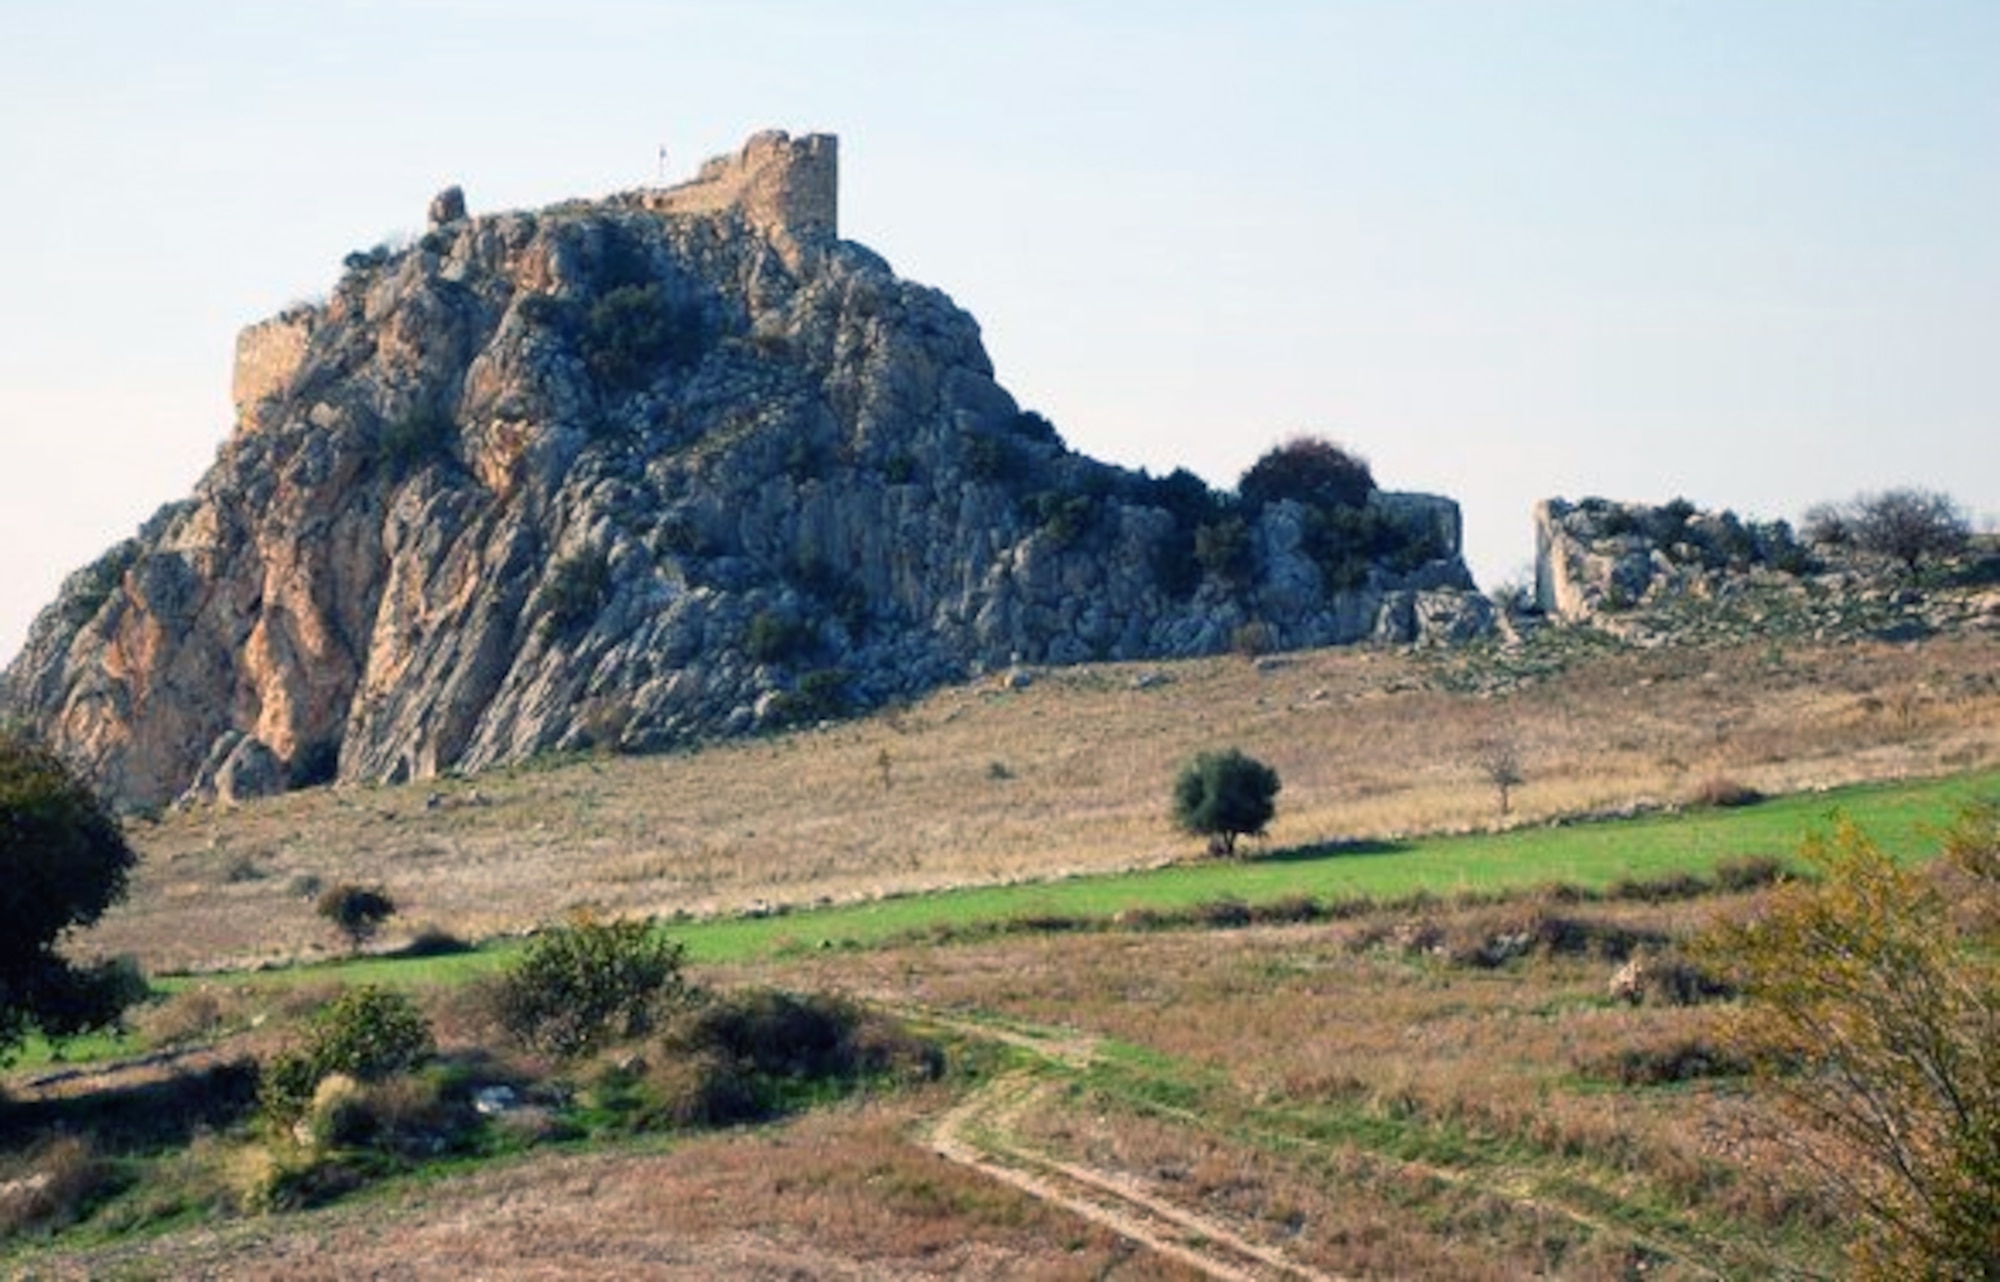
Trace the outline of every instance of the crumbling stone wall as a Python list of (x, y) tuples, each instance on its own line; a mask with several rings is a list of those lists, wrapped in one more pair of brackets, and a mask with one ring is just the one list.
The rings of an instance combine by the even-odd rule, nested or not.
[(735, 210), (740, 212), (748, 225), (790, 257), (838, 238), (838, 183), (837, 136), (815, 133), (794, 139), (783, 131), (771, 130), (753, 135), (737, 153), (707, 160), (694, 180), (671, 188), (639, 193), (635, 202), (645, 208), (665, 214), (711, 214)]

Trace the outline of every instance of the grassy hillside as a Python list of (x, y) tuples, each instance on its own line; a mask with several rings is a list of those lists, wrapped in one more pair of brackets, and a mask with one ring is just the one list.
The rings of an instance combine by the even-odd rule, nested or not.
[[(1698, 650), (1623, 651), (1560, 634), (1526, 647), (1427, 656), (1373, 651), (1319, 651), (1255, 664), (1242, 659), (1044, 671), (1025, 690), (978, 682), (872, 719), (659, 758), (593, 757), (403, 788), (314, 790), (232, 810), (194, 810), (139, 827), (133, 835), (146, 857), (132, 898), (85, 941), (103, 952), (135, 952), (157, 971), (323, 956), (340, 950), (311, 912), (310, 888), (339, 881), (384, 882), (403, 906), (402, 930), (430, 923), (471, 939), (519, 931), (582, 906), (604, 913), (708, 916), (764, 907), (864, 901), (918, 891), (1154, 867), (1200, 856), (1200, 844), (1171, 830), (1167, 792), (1175, 769), (1197, 750), (1234, 744), (1277, 767), (1284, 784), (1268, 850), (1542, 825), (1551, 818), (1678, 804), (1720, 777), (1770, 793), (1805, 793), (1856, 782), (1955, 775), (2000, 764), (2000, 641), (1980, 634), (1913, 647), (1864, 642), (1782, 649), (1767, 643)], [(1504, 822), (1479, 764), (1483, 745), (1499, 737), (1516, 744), (1526, 777)], [(1561, 860), (1520, 837), (1522, 862)], [(1442, 861), (1451, 883), (1487, 874)], [(1334, 881), (1361, 862), (1330, 864)]]

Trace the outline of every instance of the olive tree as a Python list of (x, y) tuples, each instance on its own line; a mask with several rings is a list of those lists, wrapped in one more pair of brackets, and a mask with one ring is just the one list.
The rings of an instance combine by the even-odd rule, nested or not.
[(1208, 838), (1210, 854), (1222, 857), (1233, 856), (1238, 836), (1262, 834), (1275, 812), (1275, 797), (1281, 786), (1277, 771), (1233, 748), (1222, 752), (1202, 752), (1182, 769), (1173, 786), (1173, 818), (1182, 830)]
[(54, 751), (26, 736), (0, 730), (0, 1057), (15, 1049), (31, 1030), (56, 1039), (112, 1024), (145, 987), (129, 964), (115, 962), (79, 967), (60, 956), (56, 947), (66, 932), (91, 925), (124, 896), (136, 858), (117, 821), (94, 792)]

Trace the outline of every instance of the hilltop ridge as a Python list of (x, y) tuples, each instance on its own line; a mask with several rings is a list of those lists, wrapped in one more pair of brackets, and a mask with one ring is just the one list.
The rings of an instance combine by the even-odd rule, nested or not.
[(1217, 653), (1246, 635), (1275, 648), (1476, 636), (1492, 621), (1460, 558), (1458, 510), (1448, 498), (1374, 492), (1333, 531), (1290, 499), (1243, 510), (1184, 472), (1160, 479), (1081, 457), (997, 381), (974, 319), (940, 291), (899, 279), (879, 255), (838, 237), (837, 140), (764, 132), (687, 184), (531, 211), (470, 215), (457, 189), (441, 194), (415, 244), (355, 252), (328, 298), (248, 327), (237, 345), (234, 430), (194, 492), (68, 581), (0, 682), (0, 705), (80, 761), (121, 805), (257, 795), (329, 780), (399, 781), (592, 745), (646, 751), (864, 709), (1009, 665)]

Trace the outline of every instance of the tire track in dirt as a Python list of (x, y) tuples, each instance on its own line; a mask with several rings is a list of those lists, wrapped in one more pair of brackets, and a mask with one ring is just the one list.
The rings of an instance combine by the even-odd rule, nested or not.
[[(925, 1134), (927, 1145), (937, 1155), (1006, 1184), (1031, 1197), (1056, 1206), (1222, 1282), (1265, 1282), (1275, 1279), (1333, 1282), (1341, 1280), (1293, 1261), (1277, 1250), (1251, 1242), (1218, 1220), (1152, 1195), (1132, 1178), (1052, 1157), (1019, 1142), (1020, 1118), (1049, 1098), (1057, 1084), (1026, 1069), (996, 1075), (936, 1120)], [(903, 1007), (910, 1016), (978, 1038), (1014, 1046), (1070, 1069), (1087, 1067), (1094, 1058), (1094, 1040), (1080, 1035), (1039, 1036)]]
[[(1278, 1251), (1249, 1242), (1216, 1220), (1151, 1195), (1132, 1177), (1067, 1162), (1025, 1146), (1017, 1138), (1017, 1122), (1056, 1090), (1056, 1083), (1025, 1069), (997, 1076), (938, 1119), (926, 1133), (930, 1149), (947, 1159), (973, 1168), (1220, 1279), (1304, 1278), (1317, 1282), (1338, 1282), (1337, 1278), (1289, 1259)], [(1459, 1187), (1477, 1187), (1523, 1208), (1560, 1215), (1589, 1230), (1618, 1237), (1671, 1257), (1700, 1273), (1721, 1277), (1717, 1269), (1572, 1204), (1533, 1193), (1517, 1173), (1479, 1172), (1375, 1154), (1401, 1169)], [(1096, 1060), (1096, 1039), (1085, 1034), (1036, 1026), (1029, 1030), (957, 1018), (881, 995), (876, 998), (907, 1016), (981, 1040), (1004, 1043), (1071, 1071), (1087, 1068)], [(1186, 1113), (1184, 1120), (1198, 1128), (1202, 1118)]]

